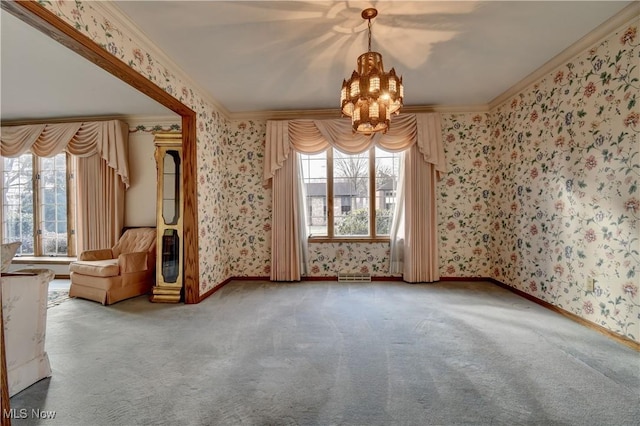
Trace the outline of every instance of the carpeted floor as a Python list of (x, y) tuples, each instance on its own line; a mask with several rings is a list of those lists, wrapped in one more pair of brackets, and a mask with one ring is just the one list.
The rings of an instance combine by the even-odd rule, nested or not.
[(230, 283), (198, 305), (151, 304), (145, 296), (108, 306), (74, 298), (49, 311), (46, 344), (54, 374), (10, 399), (15, 410), (55, 412), (55, 419), (17, 418), (12, 424), (81, 425), (528, 425), (638, 425), (640, 420), (640, 358), (638, 352), (494, 285), (477, 282), (412, 285), (395, 282), (354, 283), (308, 282), (292, 284), (242, 281)]

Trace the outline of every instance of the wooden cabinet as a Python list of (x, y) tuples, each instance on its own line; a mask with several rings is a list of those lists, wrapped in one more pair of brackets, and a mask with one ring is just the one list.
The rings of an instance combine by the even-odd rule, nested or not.
[(183, 195), (182, 172), (182, 133), (170, 132), (157, 132), (155, 136), (155, 157), (157, 169), (157, 238), (156, 283), (151, 294), (151, 302), (177, 303), (182, 299), (183, 291)]

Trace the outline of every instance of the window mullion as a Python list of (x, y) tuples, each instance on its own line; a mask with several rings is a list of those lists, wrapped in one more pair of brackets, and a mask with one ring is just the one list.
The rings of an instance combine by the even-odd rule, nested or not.
[(376, 238), (376, 225), (375, 220), (376, 216), (375, 205), (376, 185), (375, 174), (375, 146), (372, 146), (369, 151), (369, 226), (370, 224), (369, 234), (372, 238)]
[(75, 230), (76, 226), (75, 217), (76, 206), (75, 199), (76, 190), (75, 179), (75, 173), (76, 171), (74, 165), (75, 163), (71, 155), (67, 153), (66, 156), (67, 184), (66, 192), (67, 212), (67, 256), (76, 256), (76, 234)]
[(333, 177), (334, 173), (333, 160), (333, 151), (331, 147), (327, 149), (327, 192), (327, 216), (328, 224), (327, 231), (329, 239), (334, 237), (334, 181)]
[(32, 179), (33, 183), (32, 189), (33, 199), (33, 222), (34, 236), (33, 234), (34, 242), (34, 256), (42, 256), (42, 242), (41, 217), (41, 169), (40, 158), (33, 153), (32, 160), (32, 165), (33, 175)]

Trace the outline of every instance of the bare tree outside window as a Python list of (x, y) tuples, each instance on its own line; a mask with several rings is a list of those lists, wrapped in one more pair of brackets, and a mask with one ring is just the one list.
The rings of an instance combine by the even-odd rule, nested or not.
[(3, 242), (21, 241), (22, 243), (17, 254), (34, 255), (34, 222), (33, 199), (33, 164), (32, 155), (28, 154), (13, 158), (3, 158), (3, 192), (2, 196), (3, 206)]
[(334, 155), (334, 214), (335, 234), (341, 236), (369, 236), (369, 187), (370, 183), (369, 170), (369, 152), (353, 155), (345, 155), (335, 150)]
[[(361, 154), (356, 156), (352, 155), (347, 156), (340, 154), (334, 156), (334, 173), (335, 177), (348, 183), (350, 191), (349, 195), (364, 197), (368, 197), (369, 163), (369, 159)], [(352, 209), (357, 208), (353, 204)]]

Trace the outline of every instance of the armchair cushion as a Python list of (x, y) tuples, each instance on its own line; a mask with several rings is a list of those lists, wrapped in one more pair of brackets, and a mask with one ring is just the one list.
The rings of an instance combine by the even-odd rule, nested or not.
[(133, 253), (128, 253), (120, 254), (118, 258), (118, 262), (120, 266), (121, 273), (127, 273), (143, 271), (147, 269), (147, 252), (135, 252)]
[(155, 252), (156, 238), (156, 233), (154, 228), (135, 228), (127, 230), (123, 236), (112, 249), (113, 257), (117, 257), (122, 253), (145, 252)]
[(80, 255), (79, 260), (84, 261), (94, 261), (101, 260), (114, 259), (115, 257), (111, 249), (98, 249), (96, 250), (89, 250), (83, 251)]
[(120, 273), (120, 268), (118, 264), (118, 259), (106, 259), (108, 260), (81, 261), (72, 262), (69, 267), (71, 272), (98, 277), (109, 277), (118, 276)]

